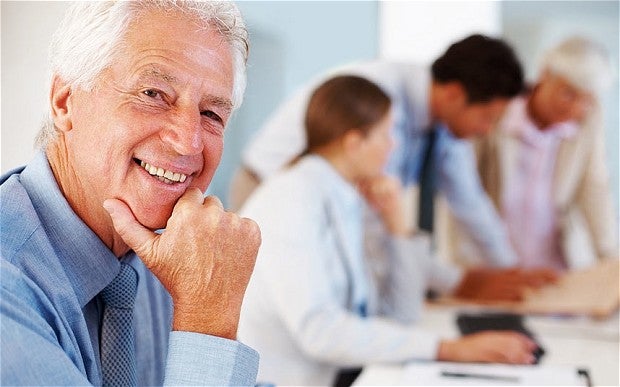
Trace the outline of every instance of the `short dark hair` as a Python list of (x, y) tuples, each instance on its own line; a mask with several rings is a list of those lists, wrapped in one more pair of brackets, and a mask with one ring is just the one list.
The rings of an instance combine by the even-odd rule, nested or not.
[(456, 80), (462, 84), (466, 91), (469, 103), (487, 102), (495, 98), (511, 98), (522, 92), (525, 86), (522, 67), (512, 48), (504, 41), (479, 34), (475, 34), (452, 44), (442, 56), (435, 60), (432, 66), (432, 72), (433, 80), (440, 83), (444, 83)]

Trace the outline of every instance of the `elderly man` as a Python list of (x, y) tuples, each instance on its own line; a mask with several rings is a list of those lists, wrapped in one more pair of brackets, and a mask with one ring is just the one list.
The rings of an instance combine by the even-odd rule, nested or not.
[(224, 129), (233, 109), (242, 101), (247, 53), (247, 32), (236, 6), (228, 2), (133, 1), (129, 2), (81, 2), (71, 5), (51, 44), (50, 121), (39, 136), (42, 150), (29, 165), (3, 176), (0, 191), (2, 204), (1, 233), (1, 384), (58, 385), (255, 384), (258, 353), (236, 341), (240, 307), (260, 243), (260, 234), (255, 222), (224, 211), (217, 197), (203, 197), (222, 155)]
[[(578, 36), (566, 40), (549, 50), (544, 57), (539, 78), (530, 91), (512, 101), (494, 134), (477, 143), (478, 165), (483, 184), (501, 214), (518, 257), (518, 265), (528, 268), (546, 267), (561, 270), (568, 270), (591, 265), (600, 259), (618, 259), (618, 229), (605, 160), (603, 127), (599, 100), (602, 93), (611, 83), (613, 75), (606, 51), (594, 42)], [(465, 253), (466, 240), (460, 236), (461, 259), (473, 259)]]

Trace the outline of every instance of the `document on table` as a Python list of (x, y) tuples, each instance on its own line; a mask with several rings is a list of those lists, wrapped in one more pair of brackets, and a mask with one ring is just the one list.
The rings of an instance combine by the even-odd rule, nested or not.
[(509, 365), (487, 364), (472, 364), (441, 362), (415, 362), (406, 365), (403, 371), (401, 385), (429, 385), (490, 386), (510, 386), (521, 385), (554, 386), (588, 386), (587, 371), (581, 371), (575, 367), (554, 365), (542, 366)]

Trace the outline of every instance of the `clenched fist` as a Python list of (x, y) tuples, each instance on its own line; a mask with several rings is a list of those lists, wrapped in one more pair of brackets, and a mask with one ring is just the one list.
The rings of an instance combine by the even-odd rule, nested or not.
[(128, 206), (120, 200), (108, 198), (103, 205), (109, 212), (116, 230), (126, 243), (136, 253), (170, 293), (174, 303), (173, 330), (197, 332), (232, 339), (236, 338), (242, 300), (253, 269), (261, 240), (259, 228), (255, 222), (224, 210), (220, 201), (214, 196), (204, 197), (198, 188), (189, 188), (177, 202), (164, 232), (160, 236), (138, 223)]

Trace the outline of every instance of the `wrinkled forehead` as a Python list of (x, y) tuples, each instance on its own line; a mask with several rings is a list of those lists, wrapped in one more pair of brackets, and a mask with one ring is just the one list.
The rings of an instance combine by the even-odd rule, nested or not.
[(172, 15), (155, 10), (144, 14), (130, 25), (123, 39), (122, 44), (115, 58), (116, 63), (122, 63), (126, 65), (125, 69), (132, 73), (137, 73), (142, 77), (158, 78), (170, 83), (181, 84), (187, 81), (184, 76), (193, 76), (207, 81), (214, 77), (231, 81), (227, 86), (232, 90), (233, 72), (233, 54), (230, 45), (215, 27), (201, 28), (190, 20), (187, 15), (180, 13)]

